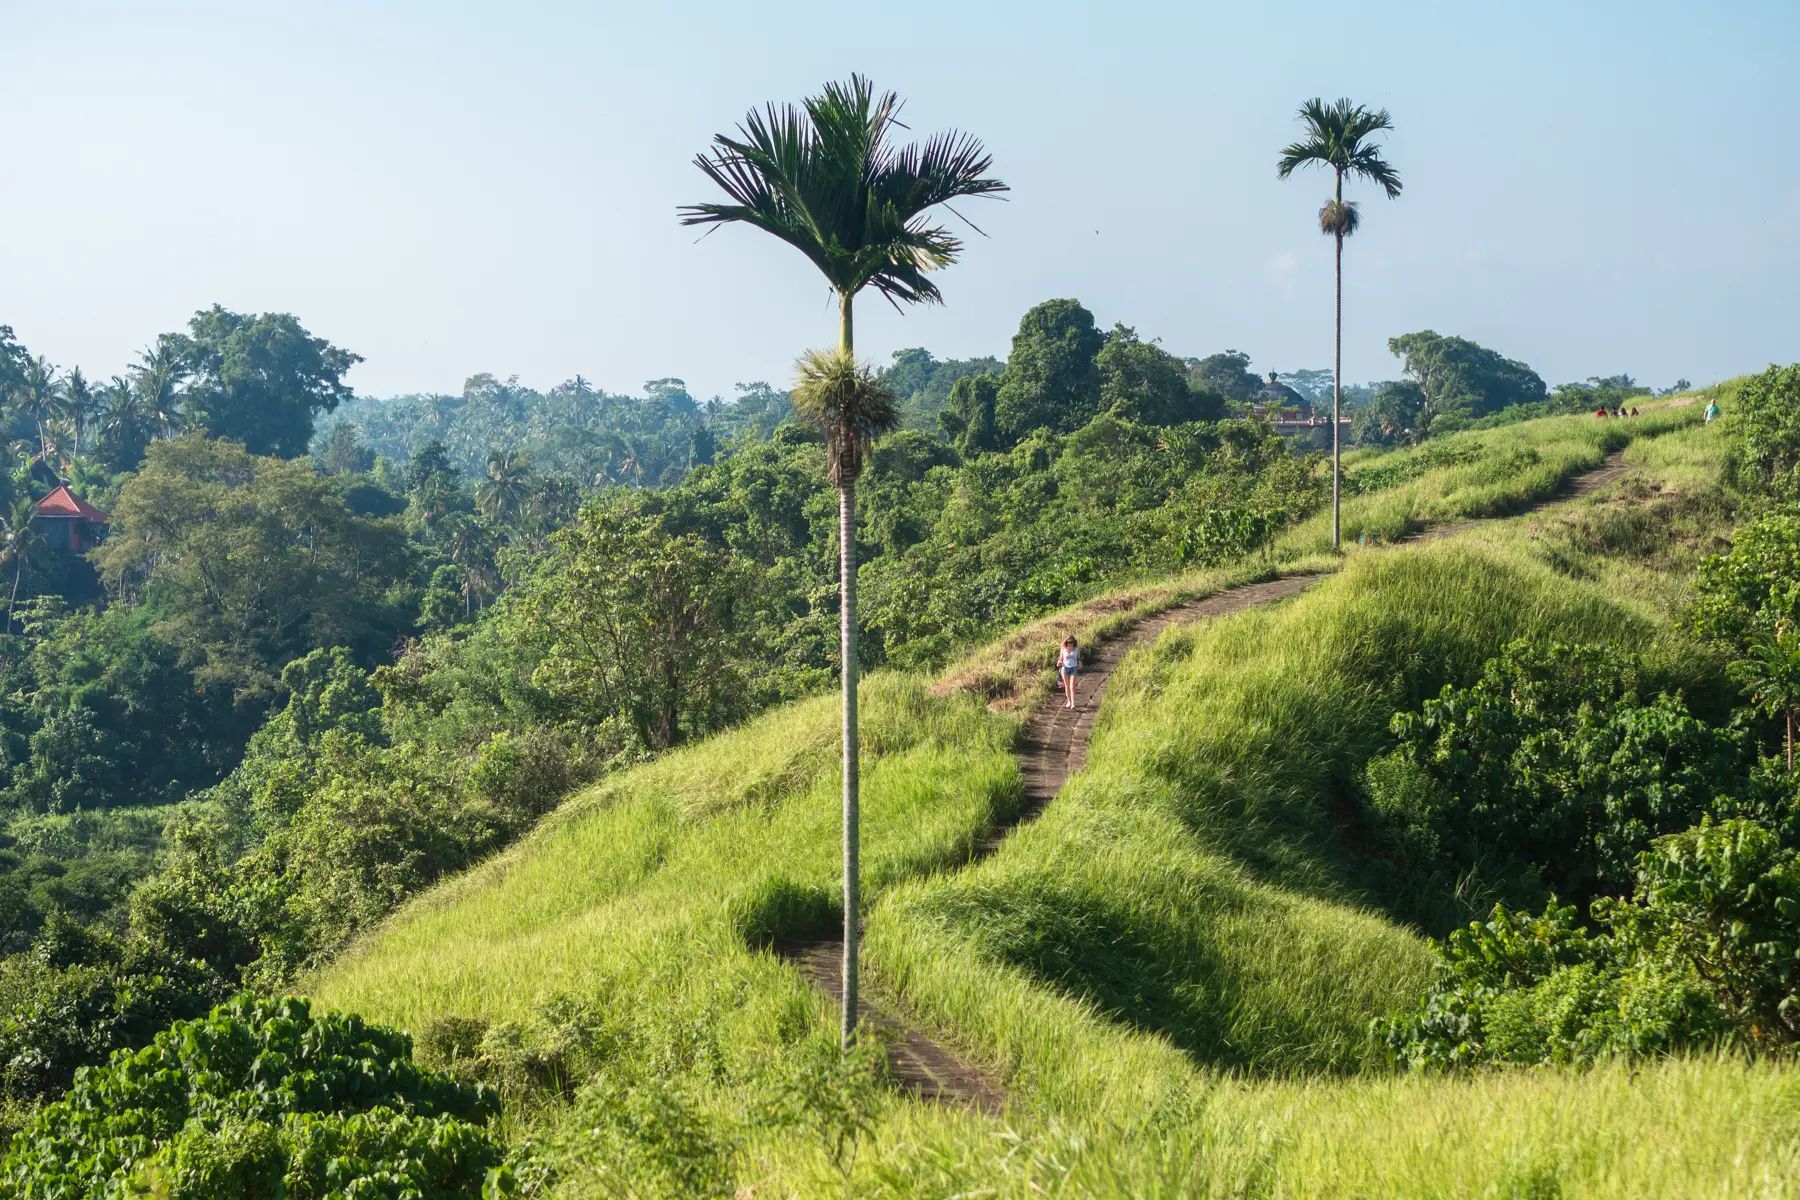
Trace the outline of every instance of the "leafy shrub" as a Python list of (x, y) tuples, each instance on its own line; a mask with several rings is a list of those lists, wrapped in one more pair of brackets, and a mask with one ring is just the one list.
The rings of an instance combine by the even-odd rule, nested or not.
[(1442, 947), (1441, 977), (1413, 1015), (1375, 1022), (1391, 1054), (1414, 1067), (1449, 1068), (1487, 1062), (1543, 1062), (1588, 1063), (1611, 1055), (1652, 1053), (1692, 1045), (1717, 1035), (1725, 1026), (1702, 989), (1678, 975), (1619, 960), (1612, 940), (1590, 934), (1579, 925), (1574, 906), (1560, 906), (1553, 900), (1535, 917), (1496, 905), (1489, 919), (1452, 933)]
[(228, 985), (203, 964), (174, 956), (155, 943), (90, 931), (56, 913), (29, 953), (0, 960), (0, 1097), (23, 1101), (54, 1097), (68, 1087), (79, 1068), (102, 1065), (115, 1050), (138, 1048), (175, 1020), (197, 1016), (222, 999)]
[(1180, 549), (1182, 559), (1206, 566), (1218, 565), (1243, 556), (1259, 546), (1266, 546), (1275, 534), (1285, 526), (1287, 518), (1285, 510), (1254, 511), (1242, 508), (1210, 509), (1181, 536)]
[(1536, 903), (1546, 890), (1586, 898), (1630, 885), (1635, 857), (1654, 837), (1686, 828), (1706, 814), (1774, 816), (1780, 807), (1780, 786), (1759, 771), (1755, 741), (1742, 724), (1712, 725), (1691, 712), (1680, 694), (1645, 697), (1640, 660), (1605, 647), (1537, 646), (1519, 641), (1485, 665), (1481, 677), (1468, 687), (1447, 686), (1417, 711), (1396, 713), (1391, 727), (1400, 745), (1369, 763), (1363, 778), (1370, 812), (1416, 871), (1454, 879), (1475, 871), (1513, 903)]
[(1443, 946), (1440, 980), (1413, 1014), (1376, 1022), (1375, 1029), (1395, 1057), (1416, 1067), (1450, 1067), (1485, 1062), (1592, 1062), (1605, 1057), (1659, 1053), (1729, 1040), (1760, 1047), (1784, 1047), (1800, 1036), (1800, 862), (1764, 825), (1735, 819), (1663, 837), (1638, 858), (1636, 892), (1630, 899), (1599, 898), (1591, 910), (1604, 932), (1592, 933), (1577, 923), (1575, 908), (1550, 902), (1536, 918), (1497, 904), (1489, 920), (1453, 933)]
[(1800, 464), (1800, 364), (1783, 367), (1770, 366), (1764, 373), (1744, 380), (1735, 397), (1736, 412), (1729, 417), (1741, 437), (1744, 482), (1753, 494), (1771, 494), (1782, 500), (1800, 499), (1800, 478), (1795, 473)]
[(1639, 861), (1637, 892), (1633, 901), (1596, 900), (1593, 914), (1614, 928), (1626, 952), (1639, 958), (1674, 964), (1702, 982), (1731, 1024), (1757, 1043), (1800, 1038), (1800, 857), (1793, 848), (1784, 848), (1773, 831), (1753, 821), (1735, 820), (1716, 825), (1706, 821), (1687, 832), (1660, 839)]
[(0, 1182), (23, 1200), (116, 1196), (124, 1185), (186, 1200), (219, 1197), (472, 1197), (503, 1194), (504, 1147), (485, 1127), (498, 1110), (492, 1092), (415, 1067), (408, 1038), (350, 1015), (314, 1015), (306, 1000), (238, 998), (202, 1018), (174, 1025), (139, 1052), (116, 1056), (109, 1066), (82, 1072), (65, 1099), (47, 1107), (14, 1140), (0, 1167)]

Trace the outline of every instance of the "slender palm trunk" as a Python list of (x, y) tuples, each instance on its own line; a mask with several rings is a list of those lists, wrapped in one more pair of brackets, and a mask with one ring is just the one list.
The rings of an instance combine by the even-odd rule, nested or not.
[[(840, 635), (842, 707), (843, 845), (843, 933), (841, 1045), (847, 1049), (854, 1040), (857, 1022), (860, 894), (859, 737), (858, 733), (855, 592), (855, 482), (847, 477), (840, 486), (839, 523), (840, 557)], [(844, 353), (853, 354), (853, 295), (845, 294), (840, 301), (841, 324), (840, 345)]]
[(23, 559), (22, 555), (16, 557), (15, 566), (15, 576), (9, 601), (6, 632), (10, 636), (12, 627), (17, 597), (22, 577)]
[[(1335, 236), (1335, 292), (1333, 416), (1332, 439), (1332, 543), (1334, 551), (1341, 548), (1341, 503), (1340, 494), (1341, 478), (1340, 457), (1342, 314), (1342, 265), (1343, 233), (1340, 226)], [(1342, 205), (1342, 172), (1338, 171), (1335, 196), (1340, 212)]]

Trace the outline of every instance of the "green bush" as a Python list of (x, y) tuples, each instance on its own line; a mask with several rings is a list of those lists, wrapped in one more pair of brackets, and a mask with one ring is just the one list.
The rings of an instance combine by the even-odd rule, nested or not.
[(1550, 902), (1536, 918), (1497, 904), (1490, 919), (1451, 934), (1441, 949), (1440, 978), (1416, 1011), (1373, 1026), (1395, 1057), (1416, 1067), (1452, 1067), (1484, 1062), (1592, 1062), (1611, 1056), (1639, 1056), (1729, 1041), (1765, 1049), (1786, 1049), (1800, 1036), (1800, 861), (1769, 829), (1751, 820), (1733, 820), (1663, 837), (1637, 859), (1636, 893), (1629, 899), (1599, 898), (1591, 908), (1600, 933), (1582, 928), (1573, 907)]
[(1661, 839), (1639, 859), (1637, 893), (1632, 901), (1597, 900), (1594, 915), (1614, 928), (1626, 952), (1638, 958), (1672, 964), (1703, 983), (1724, 1015), (1752, 1041), (1763, 1043), (1800, 1039), (1800, 853), (1782, 845), (1776, 833), (1754, 821), (1734, 820), (1715, 825), (1707, 822), (1680, 834)]
[(1376, 822), (1400, 847), (1409, 867), (1443, 879), (1478, 879), (1510, 903), (1536, 904), (1547, 890), (1584, 899), (1629, 885), (1636, 857), (1656, 836), (1685, 829), (1706, 814), (1774, 817), (1781, 810), (1782, 787), (1759, 768), (1755, 740), (1742, 724), (1715, 725), (1694, 714), (1680, 694), (1655, 693), (1637, 657), (1600, 646), (1537, 645), (1519, 640), (1485, 665), (1479, 679), (1467, 687), (1445, 686), (1437, 698), (1392, 719), (1399, 746), (1371, 762), (1363, 773), (1368, 806)]
[(90, 931), (55, 913), (30, 952), (0, 960), (0, 1098), (25, 1101), (55, 1097), (68, 1087), (79, 1068), (104, 1064), (114, 1051), (142, 1047), (173, 1021), (200, 1015), (225, 996), (228, 986), (202, 963), (180, 958), (155, 943)]
[(181, 1200), (223, 1197), (360, 1197), (433, 1199), (504, 1194), (504, 1147), (485, 1126), (498, 1110), (492, 1092), (417, 1068), (406, 1036), (341, 1014), (314, 1015), (305, 999), (239, 997), (202, 1018), (174, 1025), (141, 1051), (116, 1056), (109, 1066), (81, 1072), (65, 1099), (46, 1107), (14, 1140), (0, 1167), (0, 1186), (24, 1200), (70, 1200), (146, 1192)]

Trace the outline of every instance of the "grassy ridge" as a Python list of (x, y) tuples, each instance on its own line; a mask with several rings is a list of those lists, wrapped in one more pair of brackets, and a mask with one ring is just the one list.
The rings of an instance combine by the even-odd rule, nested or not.
[[(754, 906), (789, 897), (829, 897), (837, 879), (836, 701), (824, 696), (771, 713), (733, 732), (679, 751), (575, 798), (524, 843), (404, 910), (378, 934), (355, 947), (316, 981), (319, 999), (415, 1029), (438, 1014), (518, 1020), (551, 996), (633, 987), (667, 969), (751, 969), (740, 931), (759, 918)], [(917, 679), (885, 673), (864, 685), (864, 885), (874, 897), (899, 880), (966, 860), (975, 843), (1019, 801), (1019, 769), (1007, 750), (1014, 726), (964, 695), (931, 696)]]
[[(1366, 1023), (1422, 989), (1429, 963), (1420, 939), (1361, 906), (1372, 898), (1417, 918), (1428, 903), (1367, 868), (1344, 831), (1354, 771), (1384, 744), (1390, 713), (1470, 673), (1512, 639), (1622, 640), (1656, 654), (1655, 631), (1593, 588), (1575, 585), (1529, 559), (1441, 544), (1357, 556), (1339, 573), (1285, 604), (1168, 632), (1153, 648), (1133, 654), (1115, 677), (1085, 771), (1042, 816), (976, 869), (909, 883), (877, 906), (870, 920), (871, 953), (894, 973), (909, 1000), (1061, 1111), (1078, 1095), (1106, 1095), (1117, 1051), (1110, 1038), (1087, 1055), (1071, 1051), (1089, 1029), (1122, 1024), (1159, 1035), (1205, 1065), (1280, 1073), (1347, 1069), (1363, 1061)], [(1145, 1076), (1132, 1068), (1115, 1085), (1130, 1095)], [(1664, 654), (1665, 670), (1681, 672), (1681, 656)], [(1468, 919), (1468, 908), (1456, 907), (1440, 923)], [(1041, 987), (1059, 998), (1030, 998)]]
[[(1602, 420), (1589, 415), (1546, 418), (1484, 431), (1457, 433), (1411, 449), (1358, 458), (1346, 468), (1346, 495), (1342, 505), (1341, 530), (1346, 544), (1365, 538), (1392, 541), (1432, 525), (1473, 518), (1510, 515), (1558, 494), (1574, 476), (1600, 466), (1607, 455), (1637, 441), (1653, 439), (1700, 421), (1698, 406), (1655, 406), (1636, 418)], [(1279, 557), (1295, 557), (1330, 549), (1330, 513), (1329, 508), (1285, 534), (1276, 545)], [(1449, 460), (1450, 465), (1436, 466), (1398, 484), (1355, 495), (1355, 490), (1364, 478), (1404, 476), (1425, 464)]]
[[(1430, 964), (1422, 938), (1383, 914), (1422, 903), (1366, 871), (1343, 790), (1394, 710), (1521, 636), (1620, 641), (1648, 653), (1669, 680), (1706, 688), (1708, 666), (1664, 629), (1669, 598), (1632, 508), (1668, 502), (1687, 562), (1717, 515), (1718, 441), (1697, 429), (1632, 448), (1642, 472), (1631, 503), (1603, 498), (1525, 522), (1491, 525), (1440, 544), (1353, 552), (1342, 573), (1285, 605), (1172, 632), (1129, 658), (1113, 683), (1085, 775), (980, 867), (951, 872), (1018, 797), (1012, 718), (908, 676), (878, 675), (866, 683), (865, 866), (870, 879), (869, 950), (884, 997), (1005, 1078), (1012, 1101), (1002, 1120), (887, 1097), (855, 1166), (855, 1195), (1786, 1195), (1800, 1156), (1800, 1091), (1789, 1068), (1691, 1060), (1580, 1074), (1538, 1071), (1439, 1079), (1360, 1075), (1366, 1019), (1415, 997)], [(789, 968), (750, 944), (821, 915), (837, 882), (835, 700), (800, 702), (585, 792), (515, 850), (416, 903), (315, 981), (322, 1000), (416, 1029), (446, 1014), (531, 1024), (554, 997), (571, 996), (605, 1013), (613, 1060), (653, 1072), (736, 1146), (733, 1184), (765, 1195), (843, 1195), (844, 1184), (815, 1142), (745, 1122), (785, 1063), (832, 1044), (830, 1007)], [(571, 1164), (558, 1195), (613, 1195), (586, 1153), (581, 1113), (540, 1095), (523, 1119)], [(1028, 687), (1055, 620), (992, 647), (965, 671)], [(1122, 592), (1059, 619), (1094, 631), (1224, 576)], [(1459, 493), (1452, 465), (1401, 485), (1444, 500)], [(1487, 432), (1558, 445), (1563, 419)]]

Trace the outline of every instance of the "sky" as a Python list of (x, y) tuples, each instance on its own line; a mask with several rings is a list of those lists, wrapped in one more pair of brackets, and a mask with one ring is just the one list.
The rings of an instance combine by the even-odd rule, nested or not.
[(1345, 252), (1344, 370), (1347, 381), (1397, 376), (1387, 338), (1425, 327), (1470, 338), (1530, 364), (1551, 383), (1626, 372), (1653, 386), (1708, 382), (1800, 356), (1800, 160), (1793, 131), (1800, 6), (1791, 1), (1426, 3), (862, 3), (305, 3), (0, 0), (0, 318), (30, 350), (103, 379), (202, 307), (292, 312), (314, 333), (364, 356), (349, 380), (364, 395), (453, 390), (479, 371), (547, 388), (578, 373), (611, 392), (676, 375), (702, 398), (757, 379), (783, 386), (800, 351), (835, 340), (835, 314), (821, 278), (799, 253), (754, 230), (729, 227), (702, 241), (676, 223), (676, 206), (717, 197), (691, 160), (755, 104), (796, 100), (856, 70), (901, 93), (914, 134), (959, 127), (984, 140), (1010, 196), (963, 209), (987, 236), (969, 234), (965, 259), (937, 277), (947, 303), (898, 313), (871, 294), (858, 307), (858, 352), (879, 364), (909, 345), (946, 357), (1003, 354), (1024, 310), (1065, 295), (1184, 356), (1241, 348), (1259, 370), (1329, 367), (1332, 353), (1332, 255), (1313, 215), (1330, 190), (1322, 173), (1278, 181), (1274, 165), (1303, 99), (1343, 96), (1393, 113), (1386, 154), (1406, 183), (1398, 201), (1355, 187), (1365, 221)]

